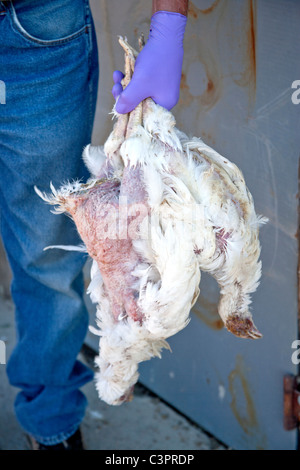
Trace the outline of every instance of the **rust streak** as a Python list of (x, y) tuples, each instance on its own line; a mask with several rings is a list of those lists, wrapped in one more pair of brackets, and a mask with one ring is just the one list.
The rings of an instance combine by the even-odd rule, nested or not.
[(189, 3), (188, 14), (189, 19), (191, 17), (195, 19), (197, 19), (198, 18), (199, 10), (193, 3), (191, 0)]
[(181, 91), (179, 103), (182, 105), (187, 107), (190, 106), (194, 99), (191, 93), (190, 92), (189, 87), (187, 83), (187, 78), (185, 73), (183, 72), (181, 77), (181, 81), (180, 86)]
[[(229, 385), (229, 389), (232, 399), (230, 406), (236, 419), (246, 434), (253, 434), (256, 427), (258, 427), (258, 422), (254, 402), (251, 395), (250, 388), (245, 376), (245, 370), (244, 362), (242, 356), (237, 355), (236, 360), (236, 364), (235, 368), (229, 375), (228, 379)], [(239, 392), (237, 392), (241, 390), (238, 387), (238, 382), (240, 382), (244, 396), (245, 401), (246, 405), (246, 410), (241, 410), (241, 396)]]
[(202, 131), (202, 137), (205, 142), (206, 143), (213, 146), (214, 145), (216, 144), (215, 138), (212, 135), (212, 133), (206, 131)]
[(256, 50), (257, 46), (256, 41), (256, 0), (248, 0), (246, 4), (245, 12), (242, 25), (239, 31), (240, 40), (239, 49), (241, 54), (239, 76), (237, 76), (237, 69), (234, 73), (233, 78), (234, 83), (241, 87), (245, 87), (248, 89), (249, 99), (249, 105), (252, 107), (255, 101), (256, 91)]
[(195, 19), (197, 19), (198, 18), (200, 14), (206, 15), (211, 13), (220, 2), (222, 0), (215, 0), (211, 6), (205, 9), (201, 9), (199, 8), (190, 0), (189, 2), (188, 13), (188, 17)]
[(220, 2), (220, 0), (215, 0), (213, 4), (208, 8), (203, 10), (200, 10), (202, 14), (210, 14)]
[(218, 313), (218, 307), (216, 303), (209, 301), (203, 297), (201, 297), (196, 305), (193, 309), (193, 313), (201, 320), (210, 328), (214, 330), (220, 330), (224, 328), (224, 324)]
[(253, 82), (254, 88), (255, 90), (256, 88), (256, 0), (249, 0), (249, 11), (250, 21), (249, 36), (250, 60), (251, 68), (253, 76), (254, 84)]
[(237, 421), (251, 442), (251, 446), (258, 450), (262, 450), (267, 448), (267, 438), (260, 426), (251, 389), (247, 379), (246, 370), (246, 366), (242, 356), (237, 354), (235, 367), (228, 376), (229, 391), (232, 398), (230, 405), (233, 413)]
[(187, 80), (186, 75), (183, 71), (182, 73), (181, 78), (180, 88), (183, 90), (189, 90), (189, 88), (187, 84)]
[(211, 92), (214, 88), (214, 85), (211, 79), (208, 79), (207, 88), (207, 92)]

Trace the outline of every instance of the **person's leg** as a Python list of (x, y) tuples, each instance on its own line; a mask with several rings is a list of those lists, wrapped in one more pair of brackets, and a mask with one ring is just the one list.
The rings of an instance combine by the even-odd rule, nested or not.
[(23, 428), (39, 442), (52, 445), (64, 440), (74, 433), (84, 415), (86, 400), (79, 388), (92, 378), (92, 372), (76, 359), (87, 331), (88, 315), (83, 300), (83, 280), (82, 269), (87, 257), (80, 253), (55, 250), (42, 251), (45, 246), (56, 244), (79, 244), (79, 239), (74, 224), (64, 215), (53, 215), (47, 205), (35, 194), (34, 185), (43, 191), (49, 191), (50, 180), (57, 188), (67, 179), (88, 178), (81, 156), (84, 146), (90, 142), (97, 94), (98, 70), (96, 39), (87, 0), (20, 0), (16, 3), (0, 2), (0, 77), (6, 85), (6, 103), (0, 106), (0, 179), (1, 233), (13, 274), (11, 290), (16, 309), (17, 344), (7, 364), (7, 372), (11, 384), (21, 389), (15, 404), (16, 415)]

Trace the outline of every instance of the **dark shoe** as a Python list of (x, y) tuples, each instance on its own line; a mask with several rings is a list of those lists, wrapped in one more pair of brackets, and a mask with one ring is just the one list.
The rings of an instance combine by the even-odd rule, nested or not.
[(66, 440), (58, 444), (54, 445), (47, 445), (37, 442), (33, 437), (29, 436), (30, 441), (32, 449), (33, 450), (48, 450), (52, 451), (79, 450), (85, 450), (83, 445), (81, 433), (80, 429), (78, 427), (78, 430), (71, 436)]

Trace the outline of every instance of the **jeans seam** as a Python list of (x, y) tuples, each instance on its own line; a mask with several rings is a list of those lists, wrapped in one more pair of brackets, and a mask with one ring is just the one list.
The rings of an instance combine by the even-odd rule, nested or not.
[(89, 118), (90, 124), (92, 127), (93, 117), (93, 80), (91, 79), (92, 69), (92, 64), (93, 42), (93, 35), (92, 22), (93, 22), (92, 18), (89, 4), (89, 0), (85, 0), (86, 23), (90, 25), (91, 27), (89, 28), (88, 35), (88, 66), (89, 74), (88, 72), (89, 94)]
[(15, 10), (11, 1), (8, 6), (8, 9), (10, 13), (10, 19), (11, 25), (14, 31), (32, 44), (43, 46), (57, 46), (62, 44), (67, 43), (76, 38), (81, 36), (85, 33), (88, 33), (91, 28), (91, 24), (87, 23), (78, 31), (60, 39), (48, 40), (43, 40), (35, 37), (31, 35), (24, 29), (19, 21)]

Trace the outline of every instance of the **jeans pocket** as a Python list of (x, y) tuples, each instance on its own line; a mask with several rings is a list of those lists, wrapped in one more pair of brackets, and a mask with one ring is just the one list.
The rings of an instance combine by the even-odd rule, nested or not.
[(28, 41), (33, 44), (43, 46), (52, 46), (66, 43), (74, 39), (88, 31), (91, 25), (91, 15), (88, 0), (38, 0), (19, 0), (16, 3), (10, 2), (8, 7), (13, 28)]

